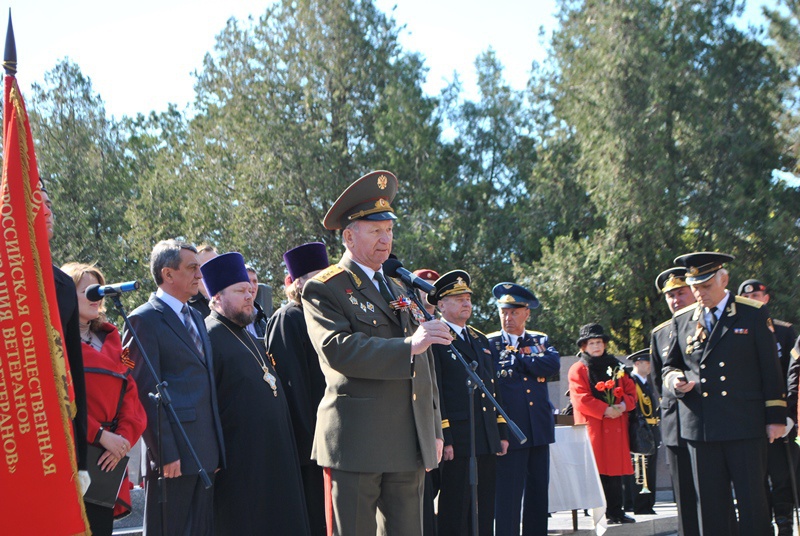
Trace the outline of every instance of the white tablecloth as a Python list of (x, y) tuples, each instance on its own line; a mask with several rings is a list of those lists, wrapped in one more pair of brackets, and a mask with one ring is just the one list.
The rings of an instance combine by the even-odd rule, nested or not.
[(549, 508), (551, 512), (592, 509), (597, 535), (603, 535), (606, 530), (605, 514), (606, 504), (602, 486), (585, 424), (574, 426), (555, 426), (555, 443), (550, 446)]

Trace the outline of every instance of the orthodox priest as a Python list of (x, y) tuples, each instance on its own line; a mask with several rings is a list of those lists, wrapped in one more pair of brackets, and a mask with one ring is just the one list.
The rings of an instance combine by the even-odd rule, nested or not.
[(214, 497), (215, 530), (218, 535), (280, 534), (309, 535), (309, 529), (299, 465), (285, 392), (262, 342), (247, 331), (246, 326), (253, 322), (255, 312), (252, 288), (242, 255), (233, 251), (216, 257), (201, 266), (204, 284), (209, 292), (211, 313), (205, 320), (213, 350), (219, 409), (228, 460), (227, 467), (217, 474)]

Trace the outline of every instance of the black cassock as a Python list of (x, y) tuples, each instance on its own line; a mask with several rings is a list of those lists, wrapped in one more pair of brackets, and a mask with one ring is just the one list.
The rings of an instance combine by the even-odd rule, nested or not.
[(266, 339), (269, 353), (275, 360), (275, 366), (285, 388), (300, 461), (306, 501), (312, 534), (318, 536), (326, 534), (324, 502), (324, 486), (322, 469), (310, 458), (316, 423), (316, 414), (326, 386), (317, 355), (308, 336), (307, 327), (302, 307), (294, 300), (277, 311), (269, 320)]
[[(213, 349), (213, 362), (217, 387), (218, 404), (226, 450), (227, 467), (216, 475), (214, 501), (216, 535), (308, 535), (309, 530), (299, 466), (285, 392), (266, 353), (263, 343), (250, 335), (245, 329), (213, 311), (205, 321)], [(275, 383), (277, 397), (268, 382), (264, 381), (263, 361)]]

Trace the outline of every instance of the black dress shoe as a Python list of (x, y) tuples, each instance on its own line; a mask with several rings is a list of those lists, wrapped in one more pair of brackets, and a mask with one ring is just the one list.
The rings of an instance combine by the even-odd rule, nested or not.
[(634, 523), (637, 521), (632, 517), (625, 515), (620, 516), (611, 516), (607, 518), (608, 523), (609, 525), (614, 524), (621, 524)]

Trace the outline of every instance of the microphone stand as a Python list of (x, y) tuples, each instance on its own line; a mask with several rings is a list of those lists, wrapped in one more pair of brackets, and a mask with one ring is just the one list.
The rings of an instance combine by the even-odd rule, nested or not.
[[(476, 372), (479, 363), (473, 361), (469, 364), (451, 342), (449, 347), (451, 352), (464, 367), (467, 373), (466, 385), (468, 390), (469, 404), (470, 440), (469, 483), (471, 491), (471, 535), (476, 536), (478, 532), (477, 467), (477, 461), (475, 449), (475, 425), (474, 396), (476, 389), (480, 389), (489, 401), (505, 419), (508, 427), (516, 439), (522, 444), (526, 442), (527, 438), (499, 404)], [(409, 295), (423, 313), (427, 321), (433, 320), (432, 315), (425, 309), (414, 290), (406, 286)]]
[(159, 501), (162, 505), (161, 526), (162, 534), (166, 534), (167, 504), (166, 485), (163, 469), (163, 456), (161, 432), (161, 410), (163, 406), (172, 424), (176, 426), (182, 438), (186, 445), (190, 455), (199, 469), (198, 474), (206, 490), (212, 487), (212, 483), (207, 473), (201, 464), (199, 458), (190, 441), (183, 426), (177, 416), (167, 389), (168, 385), (167, 381), (161, 381), (143, 347), (139, 338), (130, 322), (120, 298), (120, 294), (110, 295), (116, 309), (123, 318), (126, 328), (130, 333), (150, 373), (156, 382), (155, 393), (148, 394), (157, 406), (157, 425), (156, 429), (157, 447), (159, 457), (158, 466), (158, 479)]

